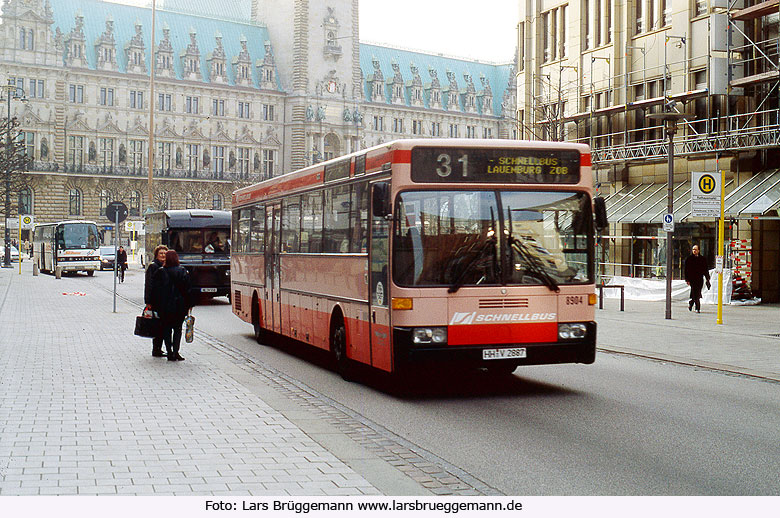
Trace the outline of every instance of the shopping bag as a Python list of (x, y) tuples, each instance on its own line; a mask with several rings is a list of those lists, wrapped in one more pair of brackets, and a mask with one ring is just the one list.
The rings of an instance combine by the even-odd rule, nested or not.
[(185, 333), (185, 342), (189, 343), (193, 342), (194, 336), (194, 328), (195, 318), (190, 312), (185, 319), (185, 326), (186, 324)]
[(151, 311), (145, 309), (141, 316), (136, 317), (135, 329), (134, 334), (141, 337), (154, 338), (160, 335), (162, 328), (160, 319)]

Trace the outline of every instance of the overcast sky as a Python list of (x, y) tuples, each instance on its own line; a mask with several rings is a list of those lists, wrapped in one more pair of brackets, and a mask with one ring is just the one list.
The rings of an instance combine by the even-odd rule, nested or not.
[[(516, 27), (518, 20), (519, 0), (360, 0), (360, 39), (365, 42), (387, 44), (404, 48), (492, 62), (507, 63), (512, 61), (516, 44)], [(118, 3), (147, 6), (151, 4), (151, 0), (108, 0)], [(314, 2), (327, 0), (310, 0)]]

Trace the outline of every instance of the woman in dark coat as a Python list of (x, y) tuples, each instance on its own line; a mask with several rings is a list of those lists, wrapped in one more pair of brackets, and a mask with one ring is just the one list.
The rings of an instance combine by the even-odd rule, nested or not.
[[(144, 297), (144, 302), (146, 305), (146, 309), (154, 311), (159, 314), (159, 310), (155, 307), (153, 279), (154, 274), (164, 266), (165, 255), (168, 250), (165, 245), (158, 245), (154, 251), (154, 258), (147, 268), (145, 274)], [(166, 355), (162, 352), (163, 337), (161, 335), (153, 338), (152, 356), (157, 357), (162, 357)]]
[(155, 303), (153, 305), (157, 310), (160, 316), (163, 329), (162, 334), (166, 347), (168, 361), (181, 361), (185, 359), (179, 353), (183, 322), (191, 306), (190, 297), (191, 282), (188, 271), (180, 265), (178, 255), (174, 250), (168, 250), (165, 255), (164, 267), (158, 269), (153, 275), (152, 282)]
[(705, 278), (708, 289), (710, 288), (710, 276), (706, 258), (700, 255), (699, 245), (694, 245), (692, 249), (692, 255), (686, 259), (684, 267), (684, 275), (686, 282), (691, 287), (689, 307), (690, 312), (695, 304), (697, 313), (700, 313), (700, 300), (702, 296), (701, 291)]

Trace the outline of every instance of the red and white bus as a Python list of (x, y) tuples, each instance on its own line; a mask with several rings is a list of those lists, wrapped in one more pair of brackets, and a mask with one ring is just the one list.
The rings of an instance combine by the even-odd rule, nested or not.
[[(386, 372), (401, 372), (405, 366), (430, 362), (440, 365), (459, 363), (510, 374), (518, 365), (594, 362), (596, 341), (595, 306), (594, 199), (589, 147), (571, 143), (462, 139), (398, 140), (239, 189), (233, 195), (231, 278), (234, 314), (253, 325), (258, 342), (279, 334), (331, 351), (344, 378), (358, 362)], [(607, 225), (602, 198), (595, 203), (599, 228)]]

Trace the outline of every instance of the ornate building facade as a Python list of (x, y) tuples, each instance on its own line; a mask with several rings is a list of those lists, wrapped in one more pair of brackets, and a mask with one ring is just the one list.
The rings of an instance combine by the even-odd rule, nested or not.
[[(106, 204), (119, 199), (129, 207), (131, 219), (141, 219), (146, 208), (229, 208), (231, 193), (237, 186), (275, 176), (317, 162), (397, 138), (432, 137), (515, 138), (515, 75), (512, 67), (398, 49), (359, 42), (358, 0), (303, 1), (226, 0), (214, 6), (179, 0), (158, 1), (153, 49), (151, 9), (92, 0), (3, 0), (0, 24), (0, 79), (16, 85), (27, 102), (11, 101), (10, 115), (19, 119), (32, 164), (22, 188), (13, 194), (11, 214), (33, 214), (39, 223), (76, 217), (103, 221)], [(154, 105), (154, 141), (153, 204), (147, 204), (150, 102)], [(154, 98), (150, 98), (150, 69), (155, 66)]]

